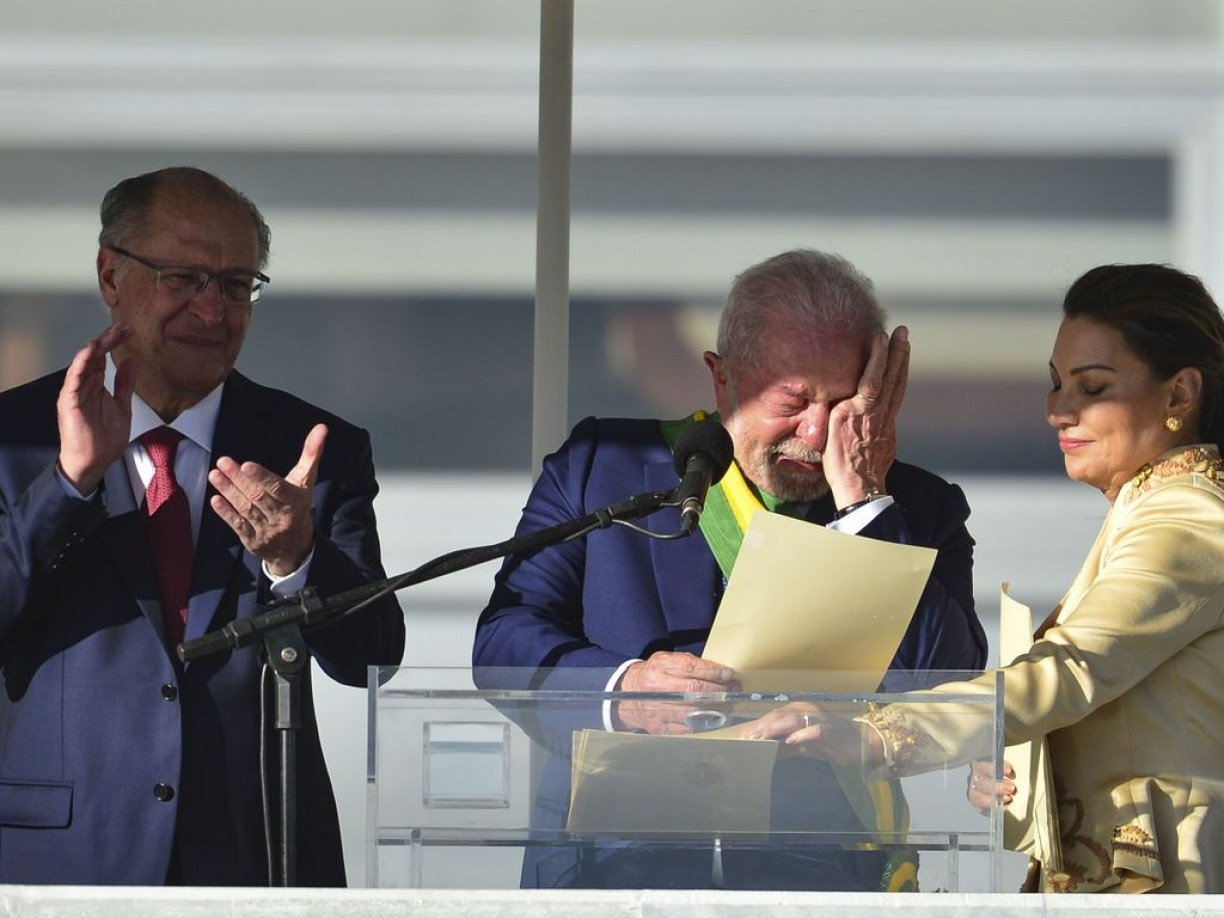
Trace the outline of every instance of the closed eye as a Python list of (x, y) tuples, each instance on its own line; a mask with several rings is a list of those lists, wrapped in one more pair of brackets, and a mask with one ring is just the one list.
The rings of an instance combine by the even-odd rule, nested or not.
[(774, 408), (776, 414), (786, 416), (800, 413), (806, 409), (806, 403), (802, 402), (788, 402), (784, 403), (775, 403)]

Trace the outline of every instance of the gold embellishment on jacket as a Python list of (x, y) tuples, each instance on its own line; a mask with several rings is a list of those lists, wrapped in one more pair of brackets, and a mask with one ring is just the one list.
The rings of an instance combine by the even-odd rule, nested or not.
[(1200, 474), (1212, 481), (1219, 479), (1224, 481), (1224, 476), (1221, 472), (1224, 464), (1215, 446), (1196, 446), (1168, 456), (1153, 464), (1146, 464), (1137, 471), (1130, 483), (1134, 493), (1142, 493), (1151, 489), (1157, 481), (1186, 474), (1195, 473)]
[(1132, 479), (1132, 486), (1137, 490), (1146, 490), (1149, 480), (1153, 473), (1154, 469), (1150, 464), (1144, 464), (1139, 470)]
[(931, 743), (930, 737), (907, 726), (904, 722), (904, 710), (902, 706), (896, 705), (881, 706), (872, 702), (861, 717), (879, 731), (886, 745), (889, 762), (895, 768), (913, 763), (919, 760), (922, 747)]
[(1112, 857), (1102, 844), (1086, 834), (1084, 825), (1086, 813), (1082, 799), (1069, 793), (1064, 781), (1055, 777), (1055, 787), (1065, 874), (1061, 878), (1059, 892), (1076, 892), (1082, 884), (1089, 886), (1089, 890), (1103, 888), (1112, 873)]
[(1049, 890), (1054, 893), (1069, 893), (1074, 891), (1076, 884), (1071, 876), (1065, 872), (1052, 874), (1049, 880)]
[(1154, 838), (1139, 826), (1131, 824), (1114, 828), (1113, 835), (1113, 845), (1115, 849), (1121, 849), (1136, 855), (1152, 858), (1158, 858), (1158, 853)]

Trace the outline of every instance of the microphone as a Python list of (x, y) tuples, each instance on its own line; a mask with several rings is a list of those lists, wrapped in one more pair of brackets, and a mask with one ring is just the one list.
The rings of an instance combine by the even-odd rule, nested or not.
[(730, 436), (722, 425), (712, 420), (702, 420), (690, 424), (681, 431), (673, 448), (674, 466), (682, 481), (674, 492), (674, 501), (681, 509), (683, 533), (688, 534), (697, 526), (709, 488), (722, 477), (733, 460), (734, 446)]

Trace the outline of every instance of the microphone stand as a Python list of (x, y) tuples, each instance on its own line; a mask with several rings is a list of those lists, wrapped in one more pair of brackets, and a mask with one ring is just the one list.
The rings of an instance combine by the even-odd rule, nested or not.
[[(269, 605), (269, 611), (248, 619), (239, 619), (193, 640), (180, 643), (176, 649), (183, 663), (261, 642), (263, 658), (274, 673), (274, 718), (281, 744), (280, 774), (279, 877), (281, 886), (296, 886), (297, 862), (296, 789), (296, 735), (301, 726), (301, 681), (310, 657), (303, 635), (330, 625), (354, 613), (382, 597), (407, 587), (511, 554), (525, 554), (583, 536), (589, 532), (641, 517), (664, 506), (676, 506), (675, 489), (640, 493), (577, 518), (492, 545), (457, 550), (434, 559), (409, 572), (362, 585), (323, 599), (313, 587)], [(689, 529), (676, 534), (659, 535), (634, 527), (638, 531), (661, 538), (687, 537)], [(268, 692), (262, 692), (261, 703), (267, 712)]]

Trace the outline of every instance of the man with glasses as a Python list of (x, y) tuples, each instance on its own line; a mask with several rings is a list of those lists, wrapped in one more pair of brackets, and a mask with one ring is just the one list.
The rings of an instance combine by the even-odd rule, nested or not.
[[(261, 777), (261, 744), (276, 745), (260, 721), (261, 669), (256, 647), (248, 647), (180, 664), (173, 649), (179, 642), (262, 612), (261, 604), (312, 586), (325, 596), (383, 575), (372, 506), (376, 488), (368, 433), (290, 395), (258, 385), (232, 369), (265, 285), (270, 232), (254, 203), (222, 181), (199, 169), (171, 168), (125, 180), (105, 195), (96, 274), (112, 325), (78, 352), (67, 369), (0, 395), (0, 676), (0, 883), (255, 885), (269, 883), (270, 846), (262, 800), (268, 795), (275, 825), (278, 761)], [(304, 885), (344, 885), (344, 873), (335, 803), (319, 743), (307, 678), (297, 748), (297, 880)], [(405, 631), (397, 600), (388, 596), (343, 622), (306, 635), (307, 646), (328, 674), (345, 684), (365, 685), (367, 665), (395, 665), (401, 660)]]

